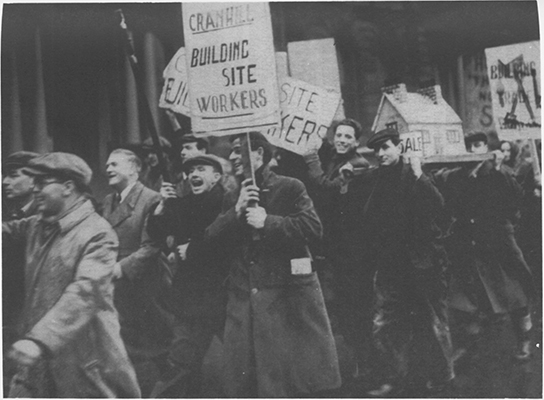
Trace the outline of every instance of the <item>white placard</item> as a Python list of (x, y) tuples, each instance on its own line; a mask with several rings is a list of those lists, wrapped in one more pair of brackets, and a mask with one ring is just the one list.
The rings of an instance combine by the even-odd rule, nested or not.
[(529, 42), (486, 49), (487, 67), (489, 77), (495, 124), (499, 138), (508, 137), (518, 137), (519, 139), (533, 137), (540, 137), (541, 127), (540, 54), (540, 41)]
[(162, 92), (159, 101), (159, 107), (172, 110), (173, 111), (190, 117), (189, 91), (186, 67), (185, 50), (183, 47), (178, 50), (165, 69), (163, 73), (164, 82)]
[(273, 40), (270, 13), (268, 3), (198, 3), (188, 2), (182, 4), (183, 21), (188, 75), (192, 124), (194, 133), (220, 136), (246, 132), (252, 130), (264, 130), (280, 123), (280, 111)]
[(282, 109), (282, 128), (273, 128), (263, 131), (273, 145), (286, 149), (298, 154), (305, 154), (308, 149), (318, 149), (326, 135), (328, 129), (332, 122), (340, 101), (340, 93), (328, 90), (297, 79), (286, 77), (282, 80), (280, 87), (280, 102)]

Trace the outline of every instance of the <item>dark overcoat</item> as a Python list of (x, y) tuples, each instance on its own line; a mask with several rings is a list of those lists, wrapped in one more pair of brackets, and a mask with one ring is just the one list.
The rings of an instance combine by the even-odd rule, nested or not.
[(467, 312), (483, 311), (502, 313), (526, 306), (528, 302), (527, 294), (532, 290), (531, 275), (528, 267), (514, 237), (514, 227), (519, 217), (519, 210), (521, 198), (521, 188), (504, 166), (497, 171), (489, 160), (476, 166), (440, 170), (434, 174), (436, 183), (446, 199), (447, 207), (453, 218), (447, 249), (453, 264), (450, 302), (452, 307)]
[(322, 233), (322, 226), (303, 184), (295, 179), (276, 175), (265, 168), (260, 189), (260, 204), (267, 212), (264, 229), (260, 230), (258, 238), (253, 238), (252, 231), (245, 221), (237, 218), (233, 205), (236, 200), (227, 203), (224, 212), (208, 227), (206, 234), (208, 239), (223, 246), (230, 246), (232, 250), (226, 262), (230, 265), (229, 288), (229, 299), (227, 307), (227, 319), (224, 336), (225, 388), (227, 396), (291, 397), (301, 394), (339, 387), (341, 383), (336, 349), (318, 278), (315, 272), (299, 275), (292, 274), (291, 260), (307, 257), (306, 247), (309, 241), (319, 238)]
[(226, 304), (226, 291), (224, 283), (228, 275), (228, 269), (226, 265), (223, 253), (219, 247), (212, 248), (204, 240), (205, 229), (212, 223), (222, 210), (224, 190), (219, 182), (209, 192), (198, 195), (190, 193), (181, 198), (169, 199), (164, 211), (161, 215), (150, 215), (147, 228), (150, 236), (158, 243), (163, 243), (169, 235), (173, 235), (176, 245), (189, 243), (186, 254), (186, 260), (182, 261), (176, 256), (178, 263), (173, 279), (168, 303), (170, 310), (179, 317), (188, 316), (199, 318), (211, 318), (223, 321)]
[[(118, 243), (116, 235), (107, 222), (96, 213), (90, 201), (86, 201), (59, 220), (50, 230), (38, 215), (3, 224), (3, 233), (15, 238), (26, 239), (26, 295), (20, 332), (21, 338), (28, 338), (43, 344), (47, 350), (45, 363), (48, 373), (54, 382), (55, 393), (48, 393), (45, 387), (36, 387), (38, 397), (50, 396), (71, 398), (114, 397), (140, 397), (140, 392), (134, 371), (121, 338), (118, 316), (113, 304), (112, 270), (116, 260)], [(30, 375), (25, 377), (31, 384), (39, 386), (47, 383), (33, 378), (32, 370)]]
[(158, 328), (165, 327), (156, 308), (155, 297), (159, 295), (158, 288), (160, 273), (158, 258), (160, 248), (149, 236), (146, 228), (147, 218), (153, 206), (160, 201), (160, 194), (146, 187), (140, 182), (136, 182), (124, 200), (113, 210), (114, 193), (110, 194), (105, 197), (103, 204), (103, 216), (111, 225), (119, 237), (119, 253), (118, 258), (122, 271), (122, 278), (115, 280), (115, 305), (120, 315), (122, 334), (131, 356), (140, 352), (152, 354), (162, 348), (161, 339), (163, 335)]
[[(408, 373), (404, 366), (409, 354), (405, 347), (411, 339), (417, 348), (423, 344), (429, 346), (426, 357), (434, 363), (429, 376), (438, 379), (447, 380), (453, 376), (452, 349), (446, 310), (446, 274), (448, 266), (448, 259), (441, 241), (442, 232), (439, 223), (444, 204), (442, 196), (433, 184), (429, 176), (423, 174), (417, 179), (409, 166), (401, 159), (397, 165), (370, 169), (353, 179), (340, 207), (344, 229), (342, 239), (344, 252), (355, 259), (361, 260), (359, 267), (361, 272), (352, 271), (354, 279), (367, 278), (374, 273), (375, 307), (374, 331), (378, 344), (393, 355), (394, 362), (392, 368), (401, 376)], [(392, 337), (404, 338), (395, 343)], [(414, 323), (421, 325), (414, 330)], [(411, 337), (417, 330), (418, 336)]]

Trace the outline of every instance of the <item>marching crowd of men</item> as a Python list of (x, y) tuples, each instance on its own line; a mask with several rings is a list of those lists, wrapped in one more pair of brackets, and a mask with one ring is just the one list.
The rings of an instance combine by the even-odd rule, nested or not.
[[(447, 387), (455, 377), (454, 362), (465, 355), (488, 321), (508, 315), (517, 340), (512, 356), (523, 362), (531, 358), (531, 307), (541, 294), (533, 275), (540, 277), (541, 226), (533, 222), (540, 217), (540, 182), (531, 169), (517, 161), (516, 143), (506, 142), (483, 161), (429, 169), (415, 156), (403, 157), (398, 131), (389, 128), (373, 134), (365, 145), (374, 152), (375, 163), (358, 153), (362, 132), (360, 123), (348, 118), (333, 125), (333, 141), (301, 157), (275, 149), (260, 131), (232, 136), (229, 160), (210, 154), (207, 140), (180, 131), (174, 183), (163, 181), (154, 148), (145, 142), (140, 155), (127, 147), (111, 151), (105, 167), (111, 193), (98, 202), (89, 188), (93, 173), (85, 161), (74, 154), (55, 152), (42, 155), (24, 151), (12, 154), (3, 162), (3, 288), (4, 390), (9, 397), (131, 397), (174, 398), (203, 396), (203, 361), (215, 337), (221, 341), (221, 391), (225, 397), (314, 397), (329, 394), (348, 382), (362, 381), (364, 390), (355, 397), (398, 397), (408, 385), (421, 385), (431, 395)], [(336, 344), (340, 335), (355, 354), (354, 368), (341, 370)], [(487, 135), (478, 133), (465, 137), (468, 152), (489, 153)], [(531, 269), (523, 255), (530, 253)]]

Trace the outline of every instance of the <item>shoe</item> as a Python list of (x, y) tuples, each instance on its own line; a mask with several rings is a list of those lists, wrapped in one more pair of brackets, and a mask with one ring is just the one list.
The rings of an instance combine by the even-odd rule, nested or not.
[(379, 388), (371, 390), (367, 392), (368, 395), (374, 397), (386, 397), (392, 394), (394, 390), (395, 389), (393, 385), (389, 383), (385, 383), (387, 384), (382, 384)]
[(515, 355), (514, 353), (514, 358), (519, 361), (526, 361), (530, 359), (531, 355), (531, 341), (529, 340), (523, 340), (518, 343), (518, 345)]

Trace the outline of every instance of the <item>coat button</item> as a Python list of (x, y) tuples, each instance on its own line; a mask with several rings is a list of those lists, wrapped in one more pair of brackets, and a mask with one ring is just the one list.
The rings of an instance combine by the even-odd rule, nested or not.
[(252, 290), (251, 288), (251, 293), (254, 295), (258, 293), (258, 289), (257, 288), (253, 288)]
[(476, 243), (473, 239), (472, 244), (473, 246), (477, 244)]
[(475, 220), (474, 219), (470, 219), (470, 221), (473, 225), (475, 222)]

